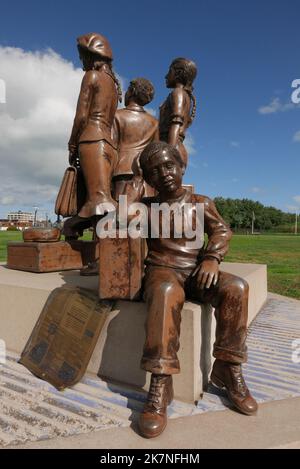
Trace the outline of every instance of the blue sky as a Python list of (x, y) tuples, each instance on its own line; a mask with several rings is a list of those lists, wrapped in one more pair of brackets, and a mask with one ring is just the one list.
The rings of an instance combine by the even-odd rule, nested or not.
[[(179, 55), (189, 57), (197, 63), (198, 69), (195, 91), (198, 103), (197, 115), (189, 133), (194, 149), (184, 182), (194, 184), (197, 192), (212, 196), (249, 198), (286, 210), (300, 204), (300, 138), (294, 137), (300, 129), (300, 107), (291, 106), (292, 81), (300, 77), (300, 36), (299, 32), (300, 4), (299, 0), (239, 0), (222, 0), (148, 1), (142, 0), (88, 1), (44, 2), (27, 0), (1, 3), (0, 46), (20, 47), (26, 51), (52, 49), (76, 67), (80, 67), (76, 47), (76, 36), (93, 31), (100, 32), (109, 38), (114, 52), (114, 68), (127, 81), (137, 76), (145, 76), (155, 84), (156, 95), (151, 107), (157, 109), (167, 94), (164, 78), (171, 60)], [(18, 207), (14, 204), (0, 207), (0, 218), (7, 209)], [(4, 153), (0, 154), (0, 159), (5, 157)]]

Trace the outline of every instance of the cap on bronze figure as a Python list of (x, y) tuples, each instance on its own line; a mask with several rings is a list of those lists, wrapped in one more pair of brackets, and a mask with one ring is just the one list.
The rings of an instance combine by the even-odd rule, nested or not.
[(113, 61), (113, 56), (111, 47), (108, 41), (104, 36), (97, 33), (88, 33), (77, 38), (78, 47), (88, 50), (92, 53), (108, 59)]

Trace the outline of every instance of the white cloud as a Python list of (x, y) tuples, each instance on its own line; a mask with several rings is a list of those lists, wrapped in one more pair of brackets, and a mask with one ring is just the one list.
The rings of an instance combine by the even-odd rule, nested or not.
[[(67, 144), (71, 130), (81, 81), (83, 74), (82, 70), (74, 67), (72, 63), (65, 60), (51, 49), (43, 51), (31, 52), (17, 48), (0, 46), (0, 77), (6, 82), (6, 105), (0, 105), (0, 171), (2, 183), (0, 189), (0, 204), (7, 206), (14, 203), (14, 208), (35, 205), (53, 207), (57, 193), (64, 171), (68, 164), (68, 155)], [(123, 85), (122, 78), (118, 77)]]
[(6, 196), (2, 196), (0, 200), (0, 204), (5, 205), (10, 205), (14, 203), (15, 201), (15, 197), (10, 195)]
[(300, 142), (300, 130), (296, 132), (293, 137), (293, 141), (298, 142)]
[(293, 200), (296, 202), (300, 205), (300, 195), (297, 195), (293, 197)]
[(240, 147), (240, 142), (236, 141), (231, 141), (230, 144), (231, 147), (238, 148)]
[(156, 117), (157, 113), (156, 109), (146, 106), (145, 105), (145, 110), (154, 117)]
[(286, 205), (287, 209), (291, 212), (299, 212), (300, 208), (300, 195), (296, 195), (291, 198), (296, 202), (297, 205), (288, 204)]
[(5, 104), (6, 102), (6, 85), (5, 81), (1, 78), (0, 79), (0, 104)]
[(191, 155), (196, 154), (195, 142), (190, 132), (191, 131), (187, 131), (186, 136), (184, 141), (184, 145), (186, 148), (188, 155)]
[(83, 72), (79, 69), (75, 69), (71, 63), (66, 61), (52, 50), (47, 50), (43, 52), (26, 52), (21, 49), (9, 47), (0, 47), (0, 75), (6, 82), (7, 101), (2, 110), (0, 106), (0, 170), (2, 179), (6, 184), (1, 184), (0, 195), (1, 204), (32, 205), (46, 202), (54, 203), (57, 190), (64, 171), (68, 163), (67, 141), (71, 130), (81, 80)]
[(263, 190), (259, 187), (254, 186), (254, 187), (251, 188), (251, 191), (254, 193), (258, 193), (262, 191)]
[(264, 115), (266, 114), (270, 114), (279, 112), (283, 112), (287, 111), (300, 107), (299, 105), (293, 104), (292, 102), (284, 103), (280, 102), (280, 98), (276, 97), (277, 98), (273, 98), (269, 104), (259, 107), (258, 111), (259, 113)]

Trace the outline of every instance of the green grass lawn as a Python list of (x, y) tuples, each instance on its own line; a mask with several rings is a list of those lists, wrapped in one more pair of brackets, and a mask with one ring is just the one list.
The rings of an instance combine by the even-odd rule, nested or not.
[[(230, 247), (230, 251), (226, 258), (227, 262), (238, 262), (267, 264), (268, 268), (268, 290), (280, 294), (300, 299), (300, 236), (286, 235), (279, 235), (257, 235), (253, 236), (239, 235), (234, 235)], [(6, 261), (6, 246), (8, 241), (18, 241), (22, 240), (22, 234), (19, 232), (0, 232), (0, 261)], [(83, 239), (91, 239), (91, 233), (86, 232)]]
[(10, 241), (22, 241), (22, 233), (18, 231), (0, 231), (0, 262), (2, 262), (6, 261), (7, 257), (7, 243)]
[(268, 290), (275, 293), (300, 299), (300, 236), (290, 235), (257, 235), (253, 236), (249, 235), (234, 235), (231, 242), (229, 254), (225, 257), (227, 262), (238, 262), (267, 264), (268, 268)]

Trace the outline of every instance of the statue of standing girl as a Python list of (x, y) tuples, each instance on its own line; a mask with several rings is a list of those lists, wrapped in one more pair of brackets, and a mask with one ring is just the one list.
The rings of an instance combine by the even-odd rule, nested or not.
[(95, 225), (98, 216), (103, 214), (101, 204), (108, 203), (118, 206), (111, 196), (111, 179), (118, 159), (116, 147), (111, 137), (111, 131), (118, 104), (118, 100), (121, 101), (121, 88), (112, 68), (113, 54), (108, 40), (100, 34), (92, 33), (81, 36), (77, 39), (79, 55), (85, 72), (82, 83), (77, 105), (76, 113), (69, 143), (69, 164), (73, 164), (79, 156), (80, 165), (84, 178), (86, 189), (86, 200), (76, 216), (66, 220), (63, 231), (66, 237), (70, 239), (79, 237), (85, 228)]
[(172, 145), (176, 147), (180, 154), (185, 169), (188, 163), (188, 156), (187, 151), (184, 145), (185, 134), (188, 127), (192, 124), (196, 111), (196, 100), (193, 94), (193, 83), (197, 74), (197, 68), (194, 62), (185, 58), (177, 58), (172, 61), (165, 79), (167, 88), (173, 89), (160, 108), (159, 128), (160, 136), (160, 140)]

